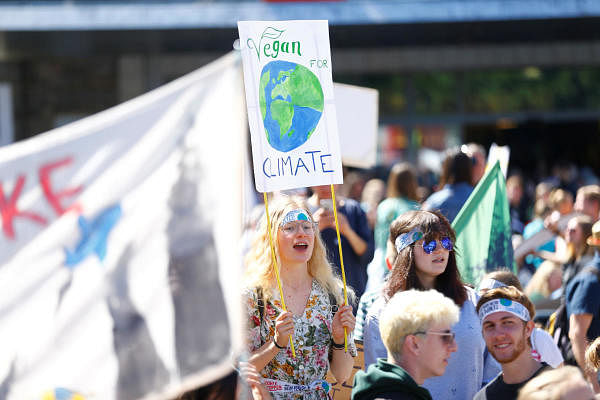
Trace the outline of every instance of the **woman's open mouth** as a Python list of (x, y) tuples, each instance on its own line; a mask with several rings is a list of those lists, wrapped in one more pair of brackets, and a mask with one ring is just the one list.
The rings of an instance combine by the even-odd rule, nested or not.
[(293, 248), (297, 250), (306, 250), (308, 247), (308, 243), (302, 242), (300, 242), (293, 245)]

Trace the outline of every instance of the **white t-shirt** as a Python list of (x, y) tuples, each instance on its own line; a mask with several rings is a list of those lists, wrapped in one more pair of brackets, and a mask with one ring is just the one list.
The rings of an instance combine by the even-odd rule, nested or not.
[(561, 352), (548, 332), (539, 328), (535, 328), (532, 332), (531, 336), (532, 354), (534, 358), (540, 362), (544, 362), (556, 369), (564, 360)]

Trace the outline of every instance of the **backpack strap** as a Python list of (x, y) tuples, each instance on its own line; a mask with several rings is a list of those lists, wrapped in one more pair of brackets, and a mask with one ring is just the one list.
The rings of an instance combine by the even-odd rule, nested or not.
[(257, 287), (256, 289), (257, 301), (260, 319), (260, 326), (262, 326), (263, 319), (264, 315), (264, 308), (265, 310), (263, 291), (261, 287)]
[(331, 292), (328, 292), (329, 301), (333, 314), (335, 314), (338, 310), (339, 307), (338, 307), (336, 298), (335, 297)]
[(259, 334), (261, 346), (263, 345), (262, 332), (261, 333), (264, 314), (264, 308), (265, 310), (263, 291), (261, 287), (257, 287), (256, 290), (257, 302), (259, 314)]

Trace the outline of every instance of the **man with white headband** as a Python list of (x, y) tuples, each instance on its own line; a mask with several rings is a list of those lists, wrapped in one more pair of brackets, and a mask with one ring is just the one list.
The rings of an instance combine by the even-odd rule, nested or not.
[(493, 380), (476, 394), (473, 400), (517, 400), (519, 389), (529, 381), (543, 371), (552, 368), (545, 363), (541, 363), (531, 356), (532, 351), (530, 337), (534, 327), (532, 319), (535, 314), (535, 308), (527, 296), (512, 286), (491, 289), (482, 295), (476, 307), (482, 326), (482, 332), (488, 351), (502, 365), (502, 372)]

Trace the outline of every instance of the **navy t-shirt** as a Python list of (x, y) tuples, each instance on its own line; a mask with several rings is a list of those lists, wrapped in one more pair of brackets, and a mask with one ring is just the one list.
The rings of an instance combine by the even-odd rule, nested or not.
[[(588, 270), (589, 267), (585, 266), (568, 284), (566, 290), (566, 311), (569, 318), (573, 314), (577, 315), (582, 314), (590, 314), (593, 316), (586, 336), (591, 341), (600, 335), (600, 283), (596, 274)], [(597, 265), (595, 268), (600, 269)]]
[[(367, 250), (361, 255), (356, 254), (347, 239), (341, 234), (344, 265), (347, 284), (351, 286), (355, 291), (358, 299), (363, 294), (367, 281), (367, 266), (373, 257), (374, 251), (374, 239), (372, 231), (370, 230), (366, 216), (359, 203), (351, 199), (344, 199), (343, 204), (337, 208), (337, 212), (345, 215), (351, 228), (367, 243)], [(328, 257), (330, 261), (336, 269), (338, 274), (341, 276), (341, 268), (336, 230), (329, 228), (321, 231), (321, 236), (327, 249)]]

